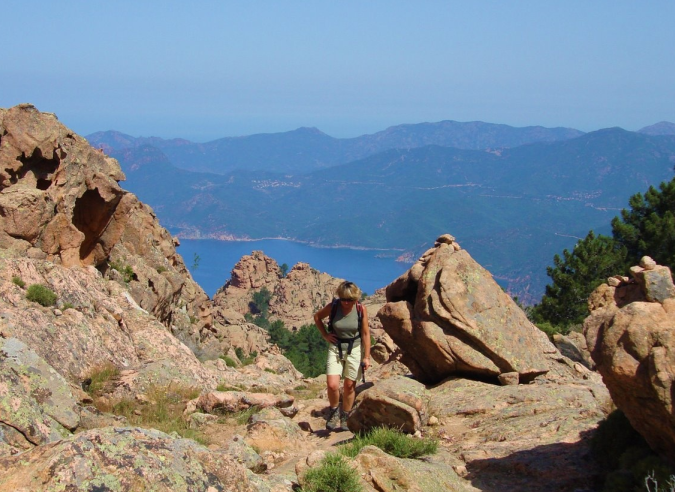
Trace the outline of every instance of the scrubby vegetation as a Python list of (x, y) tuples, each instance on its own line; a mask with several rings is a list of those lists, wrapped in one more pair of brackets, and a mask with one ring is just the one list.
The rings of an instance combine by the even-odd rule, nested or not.
[(243, 366), (249, 365), (253, 363), (258, 355), (256, 351), (252, 351), (247, 357), (244, 353), (243, 349), (240, 347), (235, 347), (235, 353), (237, 357)]
[(395, 429), (379, 427), (361, 435), (355, 435), (354, 439), (347, 444), (340, 447), (340, 453), (346, 456), (355, 457), (364, 446), (371, 445), (376, 446), (392, 456), (403, 458), (418, 458), (422, 456), (436, 453), (438, 449), (438, 442), (436, 439), (426, 438), (421, 439), (413, 437)]
[(16, 276), (12, 277), (12, 283), (13, 283), (21, 288), (23, 288), (25, 287), (25, 283), (20, 277)]
[(131, 266), (122, 264), (120, 261), (110, 261), (109, 265), (112, 269), (117, 271), (121, 274), (123, 279), (125, 283), (129, 283), (136, 278), (136, 276)]
[(28, 289), (26, 294), (26, 298), (30, 301), (35, 302), (45, 307), (53, 306), (56, 302), (57, 296), (52, 290), (45, 286), (40, 284), (32, 284)]
[(363, 490), (360, 484), (358, 473), (354, 469), (350, 467), (346, 460), (338, 454), (328, 454), (321, 462), (318, 466), (308, 470), (305, 476), (305, 484), (302, 489), (302, 492), (359, 492)]
[(89, 376), (85, 381), (84, 388), (87, 393), (93, 397), (99, 396), (107, 384), (115, 379), (119, 374), (119, 370), (113, 363), (105, 363), (95, 368), (90, 372)]
[(183, 412), (187, 401), (195, 398), (200, 394), (200, 389), (174, 384), (164, 386), (157, 385), (149, 387), (145, 394), (147, 401), (143, 402), (136, 399), (124, 398), (111, 402), (95, 400), (96, 405), (99, 410), (123, 416), (133, 425), (146, 428), (156, 429), (169, 434), (175, 432), (185, 438), (189, 438), (206, 445), (205, 437), (198, 431), (190, 428), (189, 421), (183, 418)]
[(221, 355), (219, 358), (224, 361), (227, 367), (236, 367), (237, 365), (236, 361), (230, 357), (226, 355)]
[(673, 268), (675, 264), (675, 178), (668, 183), (661, 183), (658, 190), (652, 186), (644, 195), (638, 193), (629, 199), (630, 210), (624, 209), (620, 216), (612, 219), (612, 236), (597, 235), (592, 231), (583, 239), (578, 242), (572, 251), (564, 250), (562, 256), (554, 255), (553, 266), (546, 269), (551, 280), (540, 303), (528, 310), (528, 314), (534, 323), (548, 333), (567, 333), (572, 325), (581, 323), (588, 314), (587, 300), (591, 292), (610, 276), (627, 274), (630, 266), (637, 265), (643, 256), (649, 255), (659, 264)]
[(641, 490), (649, 484), (653, 492), (656, 485), (662, 484), (661, 490), (669, 490), (664, 488), (671, 480), (675, 470), (653, 452), (640, 434), (634, 430), (625, 416), (620, 410), (616, 410), (607, 417), (599, 426), (593, 438), (592, 445), (593, 454), (595, 458), (606, 473), (603, 492), (632, 492), (636, 490)]

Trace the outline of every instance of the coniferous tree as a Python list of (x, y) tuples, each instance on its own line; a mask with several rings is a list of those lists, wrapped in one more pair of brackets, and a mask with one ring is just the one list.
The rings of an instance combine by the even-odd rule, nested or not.
[(659, 264), (668, 266), (672, 269), (675, 264), (675, 179), (667, 183), (661, 183), (658, 190), (651, 186), (644, 196), (639, 193), (630, 198), (629, 203), (631, 210), (622, 209), (621, 218), (615, 217), (612, 222), (613, 236), (618, 242), (626, 247), (629, 260), (635, 265), (645, 255), (650, 256)]
[(610, 237), (601, 235), (596, 236), (592, 230), (585, 238), (579, 241), (571, 252), (565, 249), (562, 257), (556, 254), (554, 258), (554, 267), (547, 267), (547, 274), (553, 282), (547, 286), (541, 303), (533, 307), (530, 314), (535, 323), (547, 322), (559, 327), (557, 331), (566, 332), (570, 325), (580, 323), (588, 315), (587, 300), (590, 293), (608, 277), (622, 272), (626, 265), (626, 249)]
[(628, 267), (638, 264), (641, 258), (646, 255), (652, 257), (657, 263), (668, 266), (672, 269), (675, 265), (675, 179), (660, 184), (659, 189), (652, 187), (643, 195), (639, 193), (629, 199), (630, 210), (623, 209), (620, 216), (612, 220), (613, 237), (595, 236), (592, 231), (585, 239), (579, 241), (572, 252), (565, 250), (562, 259), (558, 254), (554, 258), (554, 267), (547, 268), (547, 273), (553, 282), (547, 286), (541, 302), (530, 310), (530, 315), (535, 323), (549, 323), (556, 326), (555, 331), (563, 331), (572, 324), (580, 323), (588, 313), (586, 305), (589, 294), (609, 276), (627, 273)]

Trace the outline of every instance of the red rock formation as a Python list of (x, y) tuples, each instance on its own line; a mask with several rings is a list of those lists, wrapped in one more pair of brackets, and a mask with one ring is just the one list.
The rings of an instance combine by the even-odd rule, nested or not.
[(657, 266), (647, 259), (643, 259), (640, 266), (630, 269), (636, 281), (625, 280), (618, 283), (613, 277), (611, 284), (601, 284), (589, 297), (590, 316), (584, 321), (584, 331), (592, 357), (617, 407), (622, 410), (633, 426), (646, 440), (654, 450), (664, 455), (675, 463), (675, 409), (673, 398), (675, 375), (675, 290), (668, 267)]
[(426, 252), (411, 269), (388, 286), (386, 292), (388, 302), (378, 313), (384, 328), (403, 352), (402, 360), (419, 380), (426, 383), (438, 382), (453, 374), (470, 374), (476, 376), (496, 378), (505, 373), (518, 373), (521, 382), (529, 380), (558, 366), (551, 357), (561, 357), (544, 333), (537, 329), (509, 296), (498, 286), (489, 273), (474, 261), (448, 234), (438, 239), (435, 247)]

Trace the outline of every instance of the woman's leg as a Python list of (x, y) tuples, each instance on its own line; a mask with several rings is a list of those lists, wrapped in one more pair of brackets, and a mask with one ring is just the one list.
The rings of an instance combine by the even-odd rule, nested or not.
[(327, 375), (327, 390), (330, 407), (334, 408), (338, 406), (340, 394), (339, 395), (340, 379), (340, 375)]
[(354, 403), (355, 397), (355, 391), (356, 381), (346, 378), (344, 379), (343, 396), (343, 411), (347, 413), (351, 411)]

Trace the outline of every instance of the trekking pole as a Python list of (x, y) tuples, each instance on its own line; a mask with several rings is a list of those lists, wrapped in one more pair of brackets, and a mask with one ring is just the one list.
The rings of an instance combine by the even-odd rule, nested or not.
[(366, 382), (365, 375), (366, 368), (365, 367), (365, 363), (363, 362), (361, 363), (362, 375), (362, 381), (365, 385)]

